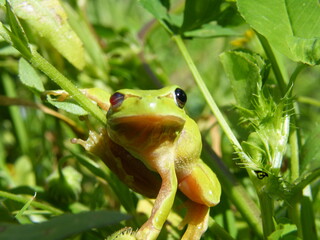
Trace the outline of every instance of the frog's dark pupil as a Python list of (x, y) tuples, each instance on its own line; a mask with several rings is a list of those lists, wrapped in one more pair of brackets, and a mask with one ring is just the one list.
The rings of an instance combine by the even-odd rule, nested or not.
[(177, 105), (181, 108), (183, 108), (186, 103), (187, 99), (187, 95), (186, 94), (182, 89), (178, 88), (175, 89), (175, 94)]
[(117, 107), (121, 105), (124, 99), (124, 94), (117, 92), (115, 92), (110, 98), (110, 102), (112, 106), (113, 107)]

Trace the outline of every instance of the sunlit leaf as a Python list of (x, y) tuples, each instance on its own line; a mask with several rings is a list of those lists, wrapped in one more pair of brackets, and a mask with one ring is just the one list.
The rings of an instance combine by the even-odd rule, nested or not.
[(189, 37), (207, 38), (216, 37), (231, 36), (235, 36), (236, 34), (236, 32), (228, 28), (225, 28), (215, 23), (212, 23), (204, 25), (199, 29), (197, 29), (192, 31), (188, 31), (184, 33), (184, 36)]
[(86, 115), (88, 115), (88, 112), (86, 111), (81, 107), (77, 104), (73, 102), (65, 101), (64, 102), (56, 101), (52, 99), (48, 96), (47, 99), (48, 102), (59, 109), (64, 110), (67, 112), (77, 115), (81, 116)]
[(202, 25), (208, 23), (213, 20), (218, 18), (218, 16), (220, 12), (220, 6), (223, 1), (221, 0), (204, 0), (200, 1), (194, 0), (186, 0), (185, 6), (184, 13), (183, 23), (181, 29), (182, 32), (186, 31), (200, 28)]
[(253, 54), (248, 52), (238, 51), (229, 51), (231, 52), (226, 52), (220, 55), (220, 58), (226, 73), (231, 82), (231, 85), (238, 105), (244, 108), (250, 109), (253, 101), (253, 96), (257, 93), (259, 85), (262, 86), (263, 73), (266, 68), (266, 64), (262, 58), (257, 54)]
[(8, 21), (10, 28), (11, 32), (7, 29), (6, 28), (7, 33), (10, 37), (10, 41), (13, 46), (20, 52), (25, 56), (30, 56), (31, 52), (30, 48), (29, 47), (29, 43), (26, 35), (23, 29), (19, 20), (16, 16), (12, 11), (12, 7), (8, 1), (6, 1), (6, 12)]
[(67, 16), (64, 10), (58, 0), (45, 1), (29, 0), (10, 0), (11, 4), (14, 11), (18, 17), (23, 19), (29, 23), (32, 28), (41, 36), (49, 40), (52, 45), (71, 63), (76, 67), (81, 69), (85, 66), (84, 57), (84, 50), (81, 42), (69, 25), (67, 21)]
[(318, 0), (271, 0), (267, 1), (263, 0), (241, 0), (237, 1), (240, 12), (245, 19), (256, 31), (265, 36), (272, 46), (285, 55), (293, 60), (313, 65), (319, 64), (320, 58), (320, 6)]
[(165, 7), (168, 7), (168, 4), (165, 3), (158, 0), (140, 0), (141, 5), (148, 11), (157, 19), (158, 19), (167, 30), (171, 32), (171, 24), (170, 17), (168, 13), (168, 9)]
[(44, 91), (44, 87), (40, 77), (36, 71), (27, 61), (22, 58), (21, 58), (19, 62), (19, 74), (21, 82), (31, 88), (37, 91), (42, 92)]
[(278, 228), (266, 239), (271, 240), (298, 240), (301, 238), (297, 237), (297, 229), (295, 225), (291, 224), (280, 224), (276, 227)]

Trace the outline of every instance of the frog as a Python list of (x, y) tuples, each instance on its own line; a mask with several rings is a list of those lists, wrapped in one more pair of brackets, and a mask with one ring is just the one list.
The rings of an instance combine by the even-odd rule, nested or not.
[[(152, 240), (157, 238), (172, 208), (178, 190), (186, 197), (187, 213), (180, 226), (188, 225), (182, 237), (183, 240), (198, 240), (207, 229), (210, 207), (216, 206), (220, 202), (221, 186), (216, 174), (207, 166), (201, 158), (202, 145), (201, 134), (197, 123), (187, 115), (185, 108), (187, 97), (186, 92), (176, 85), (172, 85), (156, 90), (121, 89), (111, 95), (108, 104), (100, 103), (99, 106), (103, 106), (106, 113), (106, 125), (100, 132), (90, 131), (88, 140), (73, 139), (73, 143), (81, 144), (87, 151), (97, 156), (132, 190), (149, 198), (156, 198), (149, 218), (138, 230), (135, 236), (137, 240)], [(90, 97), (91, 93), (86, 95)]]

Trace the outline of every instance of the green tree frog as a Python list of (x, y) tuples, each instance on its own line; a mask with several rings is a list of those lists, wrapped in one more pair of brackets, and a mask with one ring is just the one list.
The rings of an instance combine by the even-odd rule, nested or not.
[(111, 95), (107, 113), (107, 127), (99, 133), (91, 131), (87, 142), (79, 139), (73, 141), (84, 146), (86, 150), (100, 157), (113, 172), (125, 183), (135, 191), (151, 198), (156, 198), (150, 217), (147, 221), (137, 232), (136, 238), (140, 240), (149, 240), (156, 239), (172, 207), (177, 189), (178, 189), (189, 199), (186, 205), (188, 210), (182, 224), (189, 224), (182, 240), (198, 240), (207, 229), (209, 213), (209, 207), (217, 205), (220, 201), (221, 187), (216, 175), (211, 170), (200, 158), (202, 146), (200, 131), (196, 123), (186, 113), (184, 109), (187, 99), (185, 92), (177, 86), (171, 86), (156, 90), (132, 90), (126, 89), (120, 90)]

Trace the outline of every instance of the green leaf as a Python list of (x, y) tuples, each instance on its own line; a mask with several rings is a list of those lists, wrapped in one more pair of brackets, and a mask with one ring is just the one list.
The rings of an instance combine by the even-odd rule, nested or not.
[(58, 0), (45, 1), (29, 0), (11, 0), (11, 4), (17, 16), (23, 19), (41, 36), (49, 40), (52, 45), (72, 64), (79, 69), (83, 68), (85, 64), (83, 47), (81, 42), (69, 25), (67, 21), (67, 16), (64, 10)]
[(302, 175), (307, 172), (311, 172), (318, 168), (320, 168), (320, 160), (319, 162), (320, 154), (320, 147), (319, 143), (320, 139), (320, 126), (315, 126), (314, 130), (313, 131), (307, 139), (301, 150), (301, 162), (300, 171), (301, 175)]
[(68, 101), (66, 101), (60, 102), (53, 99), (49, 96), (47, 96), (47, 101), (51, 104), (59, 109), (63, 110), (70, 113), (80, 116), (88, 115), (88, 112), (86, 111), (76, 103)]
[(320, 58), (320, 23), (320, 8), (318, 0), (271, 0), (267, 1), (263, 0), (238, 0), (237, 3), (240, 12), (245, 19), (256, 31), (265, 36), (274, 48), (294, 61), (297, 61), (312, 65), (319, 64)]
[(8, 1), (6, 1), (6, 12), (9, 25), (10, 25), (11, 31), (10, 31), (4, 27), (6, 31), (6, 33), (10, 36), (10, 40), (3, 36), (3, 38), (10, 41), (10, 45), (11, 43), (20, 53), (26, 57), (30, 57), (31, 53), (31, 51), (29, 47), (28, 40), (19, 20), (16, 16), (12, 11), (12, 7)]
[(181, 31), (183, 32), (200, 28), (202, 25), (218, 18), (220, 11), (220, 6), (223, 1), (221, 0), (200, 0), (202, 1), (194, 0), (186, 0), (185, 6), (184, 13), (183, 23), (181, 27)]
[(262, 85), (262, 81), (263, 73), (266, 69), (266, 64), (263, 59), (259, 55), (241, 51), (231, 51), (220, 54), (220, 59), (222, 63), (228, 78), (230, 79), (232, 88), (238, 105), (246, 109), (250, 109), (253, 101), (253, 97), (258, 91)]
[(15, 48), (11, 46), (6, 46), (8, 47), (4, 47), (0, 49), (0, 56), (4, 56), (9, 57), (7, 56), (12, 56), (17, 57), (22, 55), (15, 49)]
[(237, 33), (229, 28), (225, 28), (215, 23), (210, 23), (204, 25), (199, 29), (194, 30), (185, 32), (184, 35), (184, 36), (189, 37), (208, 38), (216, 37), (231, 36), (235, 36), (236, 34)]
[(291, 224), (278, 224), (277, 226), (277, 230), (272, 233), (267, 239), (270, 240), (297, 240), (301, 238), (297, 237), (297, 228), (295, 225)]
[(140, 0), (141, 5), (148, 11), (157, 19), (159, 20), (161, 24), (165, 27), (166, 30), (172, 33), (172, 26), (170, 18), (167, 7), (169, 7), (169, 5), (165, 2), (167, 1), (153, 0)]
[(32, 165), (31, 160), (28, 156), (23, 155), (17, 159), (14, 165), (14, 172), (15, 170), (14, 180), (15, 184), (19, 185), (19, 184), (23, 185), (21, 184), (27, 185), (34, 186), (36, 181), (35, 178), (35, 174), (34, 174)]
[(75, 32), (79, 37), (83, 44), (86, 52), (91, 58), (93, 62), (92, 65), (96, 66), (96, 71), (101, 79), (107, 79), (108, 75), (107, 74), (109, 70), (108, 62), (109, 62), (104, 53), (102, 48), (99, 43), (99, 40), (95, 34), (92, 34), (92, 30), (91, 27), (84, 18), (80, 17), (77, 11), (68, 4), (63, 4), (64, 8), (68, 16), (68, 21), (70, 25)]
[(40, 77), (36, 71), (25, 59), (21, 58), (19, 61), (19, 74), (21, 82), (32, 89), (38, 91), (38, 92), (42, 92), (45, 90), (42, 82)]
[(40, 239), (53, 240), (64, 239), (68, 237), (82, 232), (87, 231), (93, 228), (99, 228), (118, 223), (123, 220), (128, 219), (128, 216), (117, 212), (105, 211), (96, 211), (94, 212), (84, 212), (77, 214), (66, 214), (53, 218), (48, 221), (42, 223), (21, 225), (4, 223), (0, 223), (0, 239), (5, 239), (9, 240), (20, 239), (29, 240)]
[(25, 33), (19, 21), (16, 17), (14, 13), (12, 12), (12, 8), (9, 2), (7, 0), (6, 2), (7, 18), (11, 28), (12, 33), (20, 39), (23, 45), (28, 46), (28, 41)]

